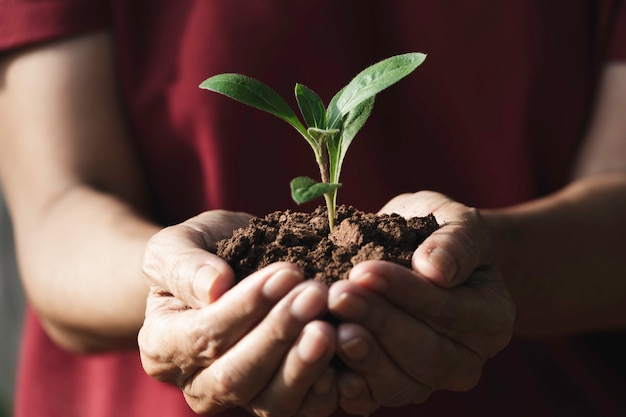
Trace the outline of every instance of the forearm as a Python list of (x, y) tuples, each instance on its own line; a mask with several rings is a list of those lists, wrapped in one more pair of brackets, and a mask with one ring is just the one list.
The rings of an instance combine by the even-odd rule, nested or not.
[(548, 197), (515, 207), (498, 210), (483, 210), (482, 214), (492, 230), (496, 264), (500, 265), (517, 305), (516, 334), (524, 336), (544, 336), (610, 329), (626, 329), (626, 265), (624, 239), (626, 230), (626, 173), (613, 173), (588, 177), (574, 182), (563, 190)]
[(50, 335), (60, 344), (69, 349), (81, 351), (96, 351), (136, 345), (136, 334), (142, 323), (147, 289), (141, 273), (141, 262), (146, 241), (157, 229), (119, 199), (85, 186), (77, 186), (67, 190), (39, 217), (22, 220), (16, 215), (15, 227), (19, 257), (24, 284), (31, 304), (36, 310)]
[(0, 93), (0, 178), (14, 226), (21, 277), (29, 299), (50, 335), (61, 345), (74, 350), (87, 351), (117, 348), (136, 344), (136, 333), (140, 326), (147, 289), (142, 280), (140, 264), (146, 240), (156, 229), (136, 211), (147, 207), (144, 181), (119, 104), (111, 38), (105, 31), (60, 40), (17, 51), (0, 59), (0, 75), (4, 81)]

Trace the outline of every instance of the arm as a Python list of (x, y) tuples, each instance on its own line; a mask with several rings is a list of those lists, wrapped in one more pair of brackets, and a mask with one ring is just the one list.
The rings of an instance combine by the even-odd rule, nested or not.
[[(352, 413), (370, 412), (380, 405), (397, 405), (424, 401), (431, 391), (438, 389), (467, 390), (476, 383), (484, 361), (505, 347), (513, 329), (518, 336), (536, 337), (564, 335), (589, 331), (622, 330), (626, 328), (624, 235), (626, 228), (626, 64), (612, 64), (606, 70), (594, 118), (579, 159), (575, 177), (569, 186), (547, 197), (505, 209), (478, 211), (450, 201), (437, 194), (424, 192), (396, 197), (383, 208), (382, 212), (395, 212), (408, 216), (422, 216), (432, 212), (445, 225), (426, 240), (414, 253), (413, 272), (380, 262), (361, 263), (351, 271), (349, 282), (342, 282), (331, 287), (329, 304), (331, 312), (349, 322), (338, 327), (338, 352), (350, 369), (339, 376), (340, 405)], [(496, 264), (500, 267), (516, 306), (514, 310)]]
[[(626, 233), (626, 113), (626, 63), (609, 65), (605, 72), (593, 120), (579, 158), (572, 182), (563, 189), (546, 197), (504, 209), (482, 209), (476, 219), (486, 222), (486, 230), (480, 227), (467, 210), (460, 207), (456, 215), (451, 211), (446, 217), (454, 223), (465, 221), (466, 226), (454, 229), (446, 225), (419, 247), (414, 257), (414, 270), (442, 287), (451, 288), (464, 282), (475, 267), (491, 264), (499, 265), (517, 307), (515, 331), (520, 336), (557, 336), (566, 334), (626, 328), (626, 306), (623, 301), (626, 290), (626, 262), (623, 237)], [(408, 216), (423, 215), (433, 209), (427, 193), (398, 196), (386, 205), (383, 211), (395, 211)], [(434, 253), (446, 253), (448, 261), (435, 257)], [(483, 234), (489, 235), (489, 245)]]
[(501, 210), (483, 210), (482, 214), (492, 230), (496, 259), (501, 268), (518, 307), (516, 334), (526, 336), (545, 336), (626, 328), (626, 306), (623, 302), (626, 291), (626, 264), (624, 240), (626, 233), (626, 124), (626, 63), (614, 63), (605, 70), (595, 114), (580, 155), (572, 183), (561, 191), (539, 200)]
[(75, 351), (88, 352), (137, 346), (138, 331), (140, 352), (147, 372), (158, 379), (179, 385), (191, 406), (200, 412), (242, 406), (256, 414), (299, 411), (310, 416), (329, 415), (336, 406), (335, 375), (328, 365), (334, 353), (334, 334), (329, 324), (315, 319), (326, 311), (326, 287), (312, 283), (301, 285), (302, 275), (292, 266), (262, 272), (230, 290), (234, 276), (227, 263), (208, 251), (217, 241), (248, 222), (248, 215), (223, 211), (206, 212), (179, 225), (162, 229), (148, 221), (144, 187), (117, 102), (111, 42), (107, 33), (95, 33), (43, 45), (1, 58), (0, 65), (0, 176), (14, 224), (22, 276), (27, 295), (50, 336), (61, 346)]
[(144, 188), (127, 140), (127, 132), (118, 109), (110, 39), (104, 32), (42, 45), (4, 56), (0, 62), (0, 177), (15, 227), (16, 243), (23, 282), (30, 302), (39, 314), (47, 331), (61, 346), (78, 351), (98, 350), (136, 345), (136, 334), (142, 322), (148, 288), (143, 280), (140, 267), (146, 240), (157, 230), (140, 212), (145, 206)]

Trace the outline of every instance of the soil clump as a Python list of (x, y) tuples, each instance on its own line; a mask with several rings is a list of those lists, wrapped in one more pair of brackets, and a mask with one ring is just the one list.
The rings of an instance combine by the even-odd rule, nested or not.
[(304, 213), (287, 210), (271, 213), (263, 218), (253, 218), (247, 227), (236, 230), (231, 238), (222, 240), (217, 243), (217, 254), (228, 262), (234, 270), (237, 281), (274, 262), (285, 261), (297, 264), (303, 271), (307, 279), (314, 279), (328, 284), (346, 278), (351, 268), (358, 263), (367, 260), (382, 260), (394, 262), (410, 268), (412, 255), (415, 249), (433, 232), (440, 227), (433, 215), (406, 219), (397, 214), (381, 215), (362, 212), (350, 206), (341, 205), (337, 209), (337, 219), (333, 230), (330, 234), (325, 206), (320, 206), (314, 212)]

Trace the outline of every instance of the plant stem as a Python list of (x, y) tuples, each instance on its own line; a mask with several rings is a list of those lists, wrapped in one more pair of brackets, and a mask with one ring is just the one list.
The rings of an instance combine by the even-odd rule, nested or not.
[(324, 194), (324, 196), (326, 203), (328, 215), (329, 228), (331, 232), (334, 228), (335, 224), (335, 204), (333, 195), (331, 195), (335, 193), (326, 193), (328, 194)]
[[(335, 200), (334, 196), (335, 192), (324, 194), (328, 214), (329, 226), (330, 230), (332, 231), (334, 227), (335, 215)], [(330, 179), (329, 170), (325, 160), (327, 158), (323, 157), (318, 160), (322, 182), (329, 183)]]
[[(328, 163), (328, 158), (326, 152), (326, 137), (322, 135), (319, 145), (319, 152), (317, 152), (317, 161), (320, 171), (321, 181), (325, 183), (330, 183), (330, 173)], [(329, 227), (330, 231), (333, 231), (335, 220), (335, 205), (334, 192), (324, 194), (324, 196), (327, 208)]]
[(330, 179), (328, 163), (328, 158), (326, 148), (326, 140), (325, 136), (321, 136), (319, 140), (319, 147), (316, 153), (316, 158), (320, 171), (321, 181), (325, 183), (329, 183)]

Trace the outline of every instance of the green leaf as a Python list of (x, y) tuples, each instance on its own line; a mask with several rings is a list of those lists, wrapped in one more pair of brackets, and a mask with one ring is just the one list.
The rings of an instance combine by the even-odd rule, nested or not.
[(372, 97), (400, 80), (415, 70), (425, 59), (427, 55), (420, 53), (408, 53), (388, 58), (373, 65), (360, 72), (357, 76), (332, 99), (327, 111), (327, 128), (337, 128), (344, 117), (357, 106), (364, 101)]
[(301, 204), (312, 200), (323, 195), (331, 192), (339, 188), (342, 184), (332, 183), (326, 183), (318, 182), (308, 177), (301, 176), (303, 177), (298, 177), (292, 180), (290, 184), (292, 196), (293, 199), (296, 203)]
[(243, 103), (274, 115), (282, 119), (297, 129), (301, 134), (306, 135), (306, 130), (291, 107), (273, 90), (269, 87), (261, 82), (250, 77), (238, 74), (219, 74), (205, 80), (200, 84), (200, 88), (216, 92)]
[(332, 138), (337, 135), (340, 131), (339, 129), (329, 129), (331, 130), (324, 129), (320, 129), (312, 127), (307, 129), (308, 136), (309, 135), (316, 145), (319, 152), (321, 154), (327, 146), (328, 140)]
[(349, 146), (356, 135), (364, 125), (371, 113), (374, 105), (375, 97), (371, 97), (364, 101), (347, 114), (343, 123), (343, 129), (340, 134), (333, 137), (328, 143), (328, 148), (330, 167), (330, 182), (338, 183), (343, 161)]
[(346, 87), (343, 87), (331, 100), (327, 108), (326, 113), (326, 122), (328, 128), (342, 128), (341, 123), (343, 120), (343, 115), (341, 114), (337, 105), (337, 102), (342, 95)]
[(321, 99), (314, 91), (303, 85), (298, 83), (295, 87), (295, 96), (302, 115), (306, 123), (309, 128), (314, 127), (312, 128), (324, 129), (326, 124), (326, 110)]

